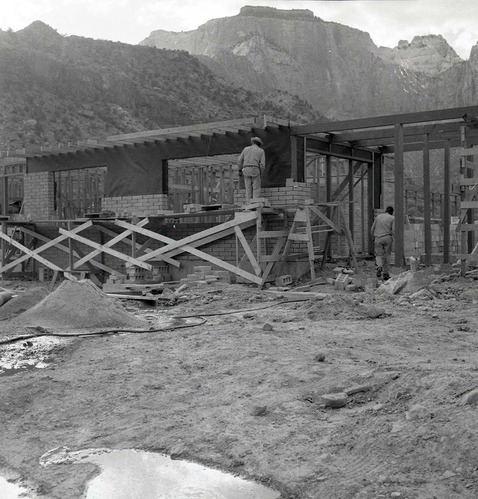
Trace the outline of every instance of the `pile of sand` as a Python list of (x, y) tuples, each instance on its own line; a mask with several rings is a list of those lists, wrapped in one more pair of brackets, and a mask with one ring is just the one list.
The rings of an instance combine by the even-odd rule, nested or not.
[(78, 330), (85, 329), (126, 328), (145, 329), (149, 326), (147, 322), (137, 318), (128, 312), (112, 298), (108, 296), (89, 280), (84, 280), (76, 282), (65, 280), (57, 289), (31, 308), (12, 320), (10, 324), (20, 326), (39, 326), (49, 329), (71, 329)]
[(26, 311), (45, 298), (49, 294), (47, 289), (43, 287), (38, 287), (40, 288), (29, 289), (20, 294), (0, 307), (0, 321), (11, 319)]

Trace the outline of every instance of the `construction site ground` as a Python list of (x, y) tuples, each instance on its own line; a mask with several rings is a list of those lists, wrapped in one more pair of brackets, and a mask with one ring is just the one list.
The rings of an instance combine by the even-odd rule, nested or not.
[[(216, 283), (185, 289), (175, 305), (160, 304), (155, 308), (131, 301), (121, 307), (157, 329), (167, 324), (186, 326), (154, 332), (125, 332), (100, 335), (63, 337), (41, 336), (0, 346), (0, 359), (11, 361), (11, 368), (0, 373), (0, 476), (28, 488), (29, 497), (59, 499), (84, 497), (89, 481), (101, 471), (89, 462), (42, 466), (40, 457), (56, 448), (83, 449), (137, 449), (166, 454), (254, 480), (279, 491), (282, 499), (461, 498), (478, 497), (478, 282), (473, 274), (461, 278), (454, 269), (438, 269), (421, 282), (418, 292), (372, 292), (364, 286), (374, 271), (371, 262), (361, 263), (354, 277), (358, 291), (336, 291), (332, 285), (314, 286), (307, 292), (261, 290), (250, 285)], [(17, 317), (48, 294), (45, 282), (1, 281), (0, 286), (19, 295), (0, 308), (0, 341), (33, 332)], [(191, 317), (188, 322), (171, 322), (171, 316), (202, 316), (206, 322)], [(74, 303), (80, 312), (85, 304)], [(10, 303), (9, 314), (1, 312)]]

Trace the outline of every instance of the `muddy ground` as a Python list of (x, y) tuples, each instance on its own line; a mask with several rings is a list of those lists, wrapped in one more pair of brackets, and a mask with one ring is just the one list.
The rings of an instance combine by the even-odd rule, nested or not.
[[(92, 448), (137, 449), (166, 453), (261, 482), (281, 492), (281, 498), (325, 499), (366, 498), (478, 498), (478, 395), (472, 391), (478, 388), (478, 280), (437, 272), (423, 287), (431, 291), (411, 299), (407, 293), (336, 292), (329, 284), (314, 289), (315, 294), (260, 290), (252, 286), (213, 284), (185, 291), (180, 304), (147, 308), (128, 302), (127, 309), (156, 326), (174, 315), (197, 315), (241, 310), (241, 312), (207, 316), (205, 325), (150, 333), (127, 333), (90, 337), (59, 338), (41, 337), (0, 347), (1, 358), (24, 359), (41, 357), (41, 367), (0, 374), (0, 416), (1, 424), (0, 475), (27, 487), (33, 497), (59, 499), (84, 497), (89, 480), (100, 471), (93, 463), (40, 466), (40, 456), (61, 445), (76, 450)], [(0, 322), (0, 340), (25, 332), (18, 325), (10, 326), (11, 316)], [(22, 293), (43, 283), (3, 282), (1, 286)], [(331, 408), (324, 394), (337, 394), (344, 407)], [(356, 280), (363, 283), (374, 269), (362, 267)]]

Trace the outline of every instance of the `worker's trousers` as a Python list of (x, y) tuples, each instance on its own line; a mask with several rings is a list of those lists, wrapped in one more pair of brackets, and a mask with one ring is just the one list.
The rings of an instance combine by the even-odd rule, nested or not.
[(392, 250), (393, 239), (391, 235), (387, 235), (383, 236), (374, 238), (374, 248), (376, 263), (377, 267), (381, 267), (384, 274), (390, 274), (390, 257)]
[(246, 204), (250, 202), (252, 198), (259, 198), (261, 193), (261, 172), (259, 167), (253, 166), (246, 166), (242, 169), (245, 184), (246, 196)]

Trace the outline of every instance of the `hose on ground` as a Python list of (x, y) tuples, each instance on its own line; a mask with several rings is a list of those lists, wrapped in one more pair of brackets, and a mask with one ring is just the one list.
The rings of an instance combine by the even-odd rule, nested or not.
[(242, 309), (223, 312), (218, 312), (202, 314), (182, 315), (173, 316), (172, 319), (182, 319), (197, 318), (199, 322), (188, 324), (173, 325), (161, 328), (139, 330), (127, 329), (115, 329), (73, 333), (64, 333), (52, 332), (40, 327), (33, 328), (39, 332), (25, 335), (18, 336), (0, 341), (0, 346), (3, 345), (45, 336), (62, 337), (76, 337), (99, 336), (113, 334), (126, 333), (143, 334), (148, 333), (163, 332), (178, 329), (200, 326), (208, 321), (203, 317), (208, 317), (225, 315), (229, 315), (237, 313), (252, 312), (262, 310), (284, 304), (294, 303), (308, 301), (309, 297), (304, 299), (286, 300), (269, 304), (264, 306), (247, 309)]

